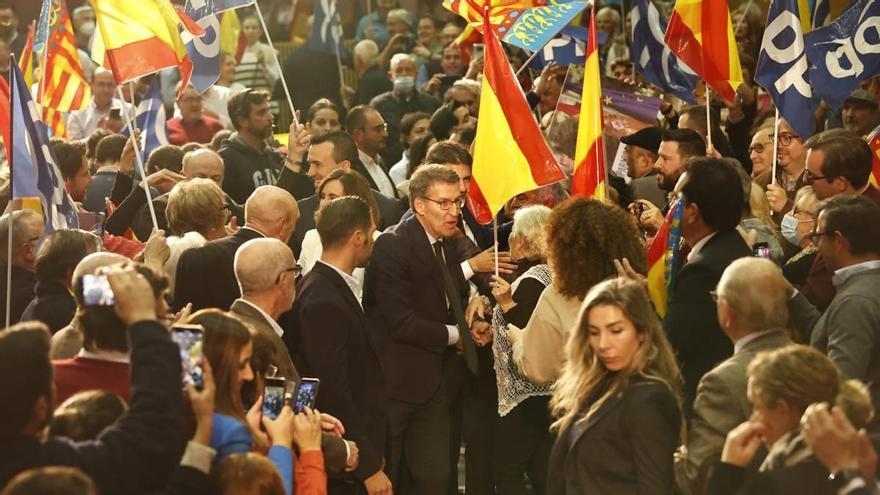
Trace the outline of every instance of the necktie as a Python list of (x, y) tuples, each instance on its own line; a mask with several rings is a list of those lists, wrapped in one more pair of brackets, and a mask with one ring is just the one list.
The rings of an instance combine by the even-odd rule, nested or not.
[(443, 255), (443, 248), (442, 241), (437, 241), (433, 245), (438, 264), (444, 281), (445, 292), (457, 324), (459, 331), (459, 337), (462, 341), (464, 358), (468, 368), (475, 376), (477, 373), (477, 357), (475, 345), (470, 335), (470, 331), (466, 321), (460, 299), (460, 294), (456, 288)]

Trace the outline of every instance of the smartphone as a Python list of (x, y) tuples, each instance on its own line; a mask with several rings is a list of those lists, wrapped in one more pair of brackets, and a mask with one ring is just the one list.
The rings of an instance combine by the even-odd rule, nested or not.
[(768, 243), (764, 242), (759, 242), (754, 245), (753, 250), (753, 256), (768, 259), (770, 259), (770, 249)]
[(263, 396), (262, 415), (274, 420), (279, 416), (285, 404), (285, 385), (286, 380), (283, 378), (266, 378), (265, 383)]
[(319, 379), (315, 378), (307, 378), (303, 377), (300, 382), (295, 394), (294, 399), (293, 411), (296, 413), (303, 412), (304, 408), (314, 409), (318, 391), (319, 383)]
[(109, 114), (109, 118), (118, 120), (121, 119), (121, 109), (119, 108), (111, 108)]
[(102, 275), (97, 275), (85, 274), (83, 278), (82, 288), (83, 292), (83, 299), (86, 306), (113, 306), (115, 303), (115, 296), (106, 276)]
[(483, 57), (484, 53), (484, 45), (481, 43), (475, 43), (473, 46), (473, 51), (472, 58), (476, 59), (477, 58)]
[(103, 212), (98, 212), (96, 215), (96, 222), (94, 230), (97, 236), (103, 240), (104, 234), (104, 225), (106, 218), (106, 214)]
[(203, 354), (204, 329), (201, 325), (177, 324), (172, 327), (171, 337), (173, 341), (179, 346), (183, 372), (183, 383), (193, 385), (196, 389), (200, 390), (204, 387)]

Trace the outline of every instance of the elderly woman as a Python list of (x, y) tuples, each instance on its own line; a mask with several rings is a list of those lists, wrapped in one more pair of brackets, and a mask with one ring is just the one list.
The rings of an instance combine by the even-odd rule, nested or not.
[(795, 196), (793, 209), (784, 215), (781, 224), (781, 233), (787, 242), (797, 247), (799, 251), (788, 259), (783, 267), (783, 274), (789, 282), (796, 286), (801, 285), (805, 283), (811, 267), (817, 255), (817, 249), (809, 234), (815, 229), (818, 211), (824, 203), (817, 198), (811, 186), (805, 186), (799, 190)]
[[(837, 494), (844, 484), (829, 478), (829, 472), (814, 456), (803, 435), (801, 418), (810, 404), (825, 403), (839, 408), (856, 429), (864, 427), (873, 415), (873, 410), (866, 387), (857, 380), (845, 380), (838, 369), (828, 357), (808, 346), (791, 345), (777, 350), (759, 354), (749, 365), (747, 396), (753, 407), (751, 418), (728, 433), (720, 463), (714, 470), (710, 480), (709, 493), (713, 495), (740, 494), (775, 494), (790, 493)], [(762, 443), (768, 448), (768, 454), (761, 464), (757, 475), (746, 477), (746, 471)]]
[(170, 255), (163, 268), (169, 278), (170, 293), (173, 293), (177, 264), (182, 253), (186, 250), (204, 245), (208, 241), (219, 239), (229, 235), (225, 227), (229, 213), (225, 195), (218, 185), (213, 180), (207, 179), (196, 178), (176, 184), (169, 194), (165, 215), (168, 221), (169, 230), (173, 235), (168, 237), (167, 242), (170, 251)]
[(540, 490), (546, 483), (546, 469), (553, 438), (549, 431), (550, 422), (549, 407), (550, 385), (535, 385), (519, 372), (512, 356), (513, 345), (507, 330), (508, 323), (525, 328), (542, 294), (554, 277), (547, 263), (546, 225), (551, 214), (550, 208), (542, 205), (532, 205), (515, 212), (513, 227), (509, 239), (511, 256), (525, 272), (510, 284), (500, 277), (494, 277), (492, 294), (497, 302), (492, 320), (493, 348), (498, 394), (498, 416), (495, 425), (494, 481), (500, 494), (527, 494), (524, 475), (528, 476), (533, 486)]
[(535, 384), (547, 384), (559, 377), (565, 357), (564, 344), (580, 312), (580, 305), (589, 288), (607, 278), (617, 274), (612, 261), (623, 257), (633, 260), (637, 271), (646, 274), (646, 251), (637, 228), (630, 215), (620, 208), (582, 197), (571, 198), (556, 206), (549, 217), (547, 229), (548, 248), (548, 261), (553, 273), (553, 283), (543, 292), (527, 325), (521, 330), (510, 324), (508, 336), (513, 342), (513, 359), (522, 374)]

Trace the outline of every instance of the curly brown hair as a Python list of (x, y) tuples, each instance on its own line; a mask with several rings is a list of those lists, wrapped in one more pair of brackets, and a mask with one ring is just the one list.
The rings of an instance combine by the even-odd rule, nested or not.
[(554, 284), (562, 295), (582, 299), (591, 287), (603, 280), (617, 274), (612, 260), (627, 258), (635, 269), (642, 274), (646, 274), (646, 248), (635, 224), (623, 209), (582, 197), (572, 197), (554, 207), (547, 225), (547, 236), (549, 247), (549, 261), (554, 273)]

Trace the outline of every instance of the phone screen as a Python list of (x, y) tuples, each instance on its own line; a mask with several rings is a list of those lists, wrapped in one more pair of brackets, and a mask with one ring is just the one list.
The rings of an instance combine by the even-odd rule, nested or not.
[(770, 258), (770, 249), (768, 244), (762, 242), (756, 244), (753, 248), (753, 256), (768, 259)]
[(262, 415), (274, 420), (280, 415), (285, 403), (285, 380), (276, 378), (267, 378), (264, 389), (262, 411)]
[(180, 324), (172, 327), (172, 340), (179, 345), (183, 372), (183, 383), (193, 385), (196, 389), (201, 390), (204, 385), (204, 374), (202, 365), (203, 355), (203, 327), (200, 325), (186, 325)]
[(306, 406), (311, 409), (314, 409), (319, 385), (319, 380), (315, 378), (302, 378), (296, 393), (293, 410), (296, 413), (302, 412)]
[(115, 296), (106, 276), (102, 275), (97, 275), (85, 274), (83, 278), (82, 288), (83, 292), (83, 299), (86, 306), (113, 306), (115, 303)]

